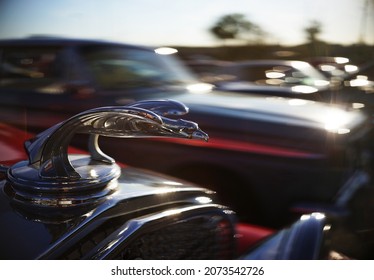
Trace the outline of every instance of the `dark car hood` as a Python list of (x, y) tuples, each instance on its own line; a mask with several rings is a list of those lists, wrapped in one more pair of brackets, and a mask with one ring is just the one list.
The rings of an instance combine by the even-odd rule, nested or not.
[(363, 113), (357, 110), (347, 110), (342, 107), (334, 106), (324, 103), (299, 99), (293, 99), (278, 97), (264, 97), (253, 95), (246, 95), (217, 91), (213, 91), (209, 93), (193, 94), (184, 94), (177, 97), (178, 100), (184, 103), (189, 107), (191, 113), (202, 111), (208, 114), (225, 117), (235, 117), (247, 120), (257, 120), (279, 124), (284, 124), (305, 127), (305, 126), (337, 133), (340, 134), (345, 134), (366, 122), (367, 118)]
[[(6, 194), (5, 180), (0, 180), (0, 223), (2, 230), (0, 244), (1, 248), (0, 259), (23, 259), (46, 258), (60, 258), (54, 254), (61, 253), (62, 247), (79, 236), (78, 232), (89, 232), (94, 225), (99, 225), (110, 218), (122, 216), (124, 220), (161, 211), (165, 211), (181, 205), (188, 206), (195, 205), (195, 197), (203, 197), (210, 202), (213, 192), (182, 181), (177, 181), (173, 178), (134, 168), (124, 168), (118, 182), (117, 190), (102, 203), (91, 209), (87, 208), (77, 208), (73, 210), (65, 210), (45, 209), (41, 210), (34, 207), (26, 207), (13, 203)], [(72, 217), (64, 216), (68, 212)]]

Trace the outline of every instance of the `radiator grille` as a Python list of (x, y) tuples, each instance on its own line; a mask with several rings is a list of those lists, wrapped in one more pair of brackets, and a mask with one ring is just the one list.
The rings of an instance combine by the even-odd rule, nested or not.
[(129, 246), (121, 250), (113, 259), (150, 259), (154, 260), (161, 259), (227, 259), (232, 258), (234, 249), (233, 238), (234, 234), (230, 223), (225, 221), (220, 217), (201, 217), (175, 223), (154, 231), (143, 234), (138, 238)]
[[(106, 258), (120, 260), (142, 259), (155, 260), (166, 259), (170, 260), (187, 259), (232, 259), (235, 255), (236, 250), (234, 234), (235, 234), (233, 222), (229, 215), (224, 215), (220, 214), (209, 214), (193, 216), (188, 218), (176, 220), (166, 220), (159, 223), (146, 229), (141, 229), (133, 236), (119, 245), (117, 249), (109, 254)], [(107, 244), (111, 242), (112, 236), (124, 223), (123, 219), (115, 219), (105, 223), (82, 239), (63, 254), (59, 259), (80, 259), (91, 258), (103, 244)]]

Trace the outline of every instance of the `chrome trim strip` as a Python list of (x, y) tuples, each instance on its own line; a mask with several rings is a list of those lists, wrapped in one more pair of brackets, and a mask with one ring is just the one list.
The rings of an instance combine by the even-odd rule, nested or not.
[(346, 182), (339, 191), (336, 197), (335, 202), (336, 200), (335, 205), (341, 207), (345, 207), (349, 201), (358, 190), (366, 185), (370, 182), (370, 177), (368, 173), (364, 171), (360, 170), (357, 170)]

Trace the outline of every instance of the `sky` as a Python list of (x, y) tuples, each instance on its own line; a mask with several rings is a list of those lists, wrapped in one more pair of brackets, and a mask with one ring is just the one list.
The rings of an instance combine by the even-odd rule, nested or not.
[(42, 0), (0, 0), (0, 39), (21, 37), (33, 35), (50, 35), (79, 38), (100, 39), (157, 46), (212, 46), (223, 44), (208, 31), (223, 15), (234, 13), (240, 13), (245, 15), (246, 19), (260, 26), (267, 34), (267, 42), (285, 45), (294, 45), (305, 43), (306, 37), (304, 30), (311, 22), (315, 20), (321, 23), (322, 29), (319, 39), (324, 41), (346, 45), (357, 43), (361, 35), (366, 43), (374, 44), (374, 1), (370, 0), (370, 7), (367, 11), (367, 21), (363, 22), (364, 14), (364, 0), (228, 0), (54, 0), (50, 1)]

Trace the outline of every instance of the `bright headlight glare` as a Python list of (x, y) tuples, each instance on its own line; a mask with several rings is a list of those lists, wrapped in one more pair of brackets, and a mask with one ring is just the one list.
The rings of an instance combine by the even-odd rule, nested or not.
[(350, 129), (346, 127), (348, 120), (347, 114), (343, 111), (337, 110), (331, 110), (333, 111), (329, 111), (325, 118), (325, 129), (328, 131), (339, 134), (345, 134), (350, 132)]
[(155, 49), (155, 51), (157, 54), (164, 55), (168, 55), (177, 53), (178, 51), (177, 49), (168, 47), (162, 47)]
[(210, 92), (213, 88), (214, 86), (212, 84), (204, 83), (195, 83), (197, 84), (192, 84), (187, 86), (187, 90), (193, 93), (205, 93)]
[(318, 89), (314, 87), (305, 85), (298, 85), (294, 86), (290, 89), (294, 92), (305, 94), (314, 93), (318, 91)]

